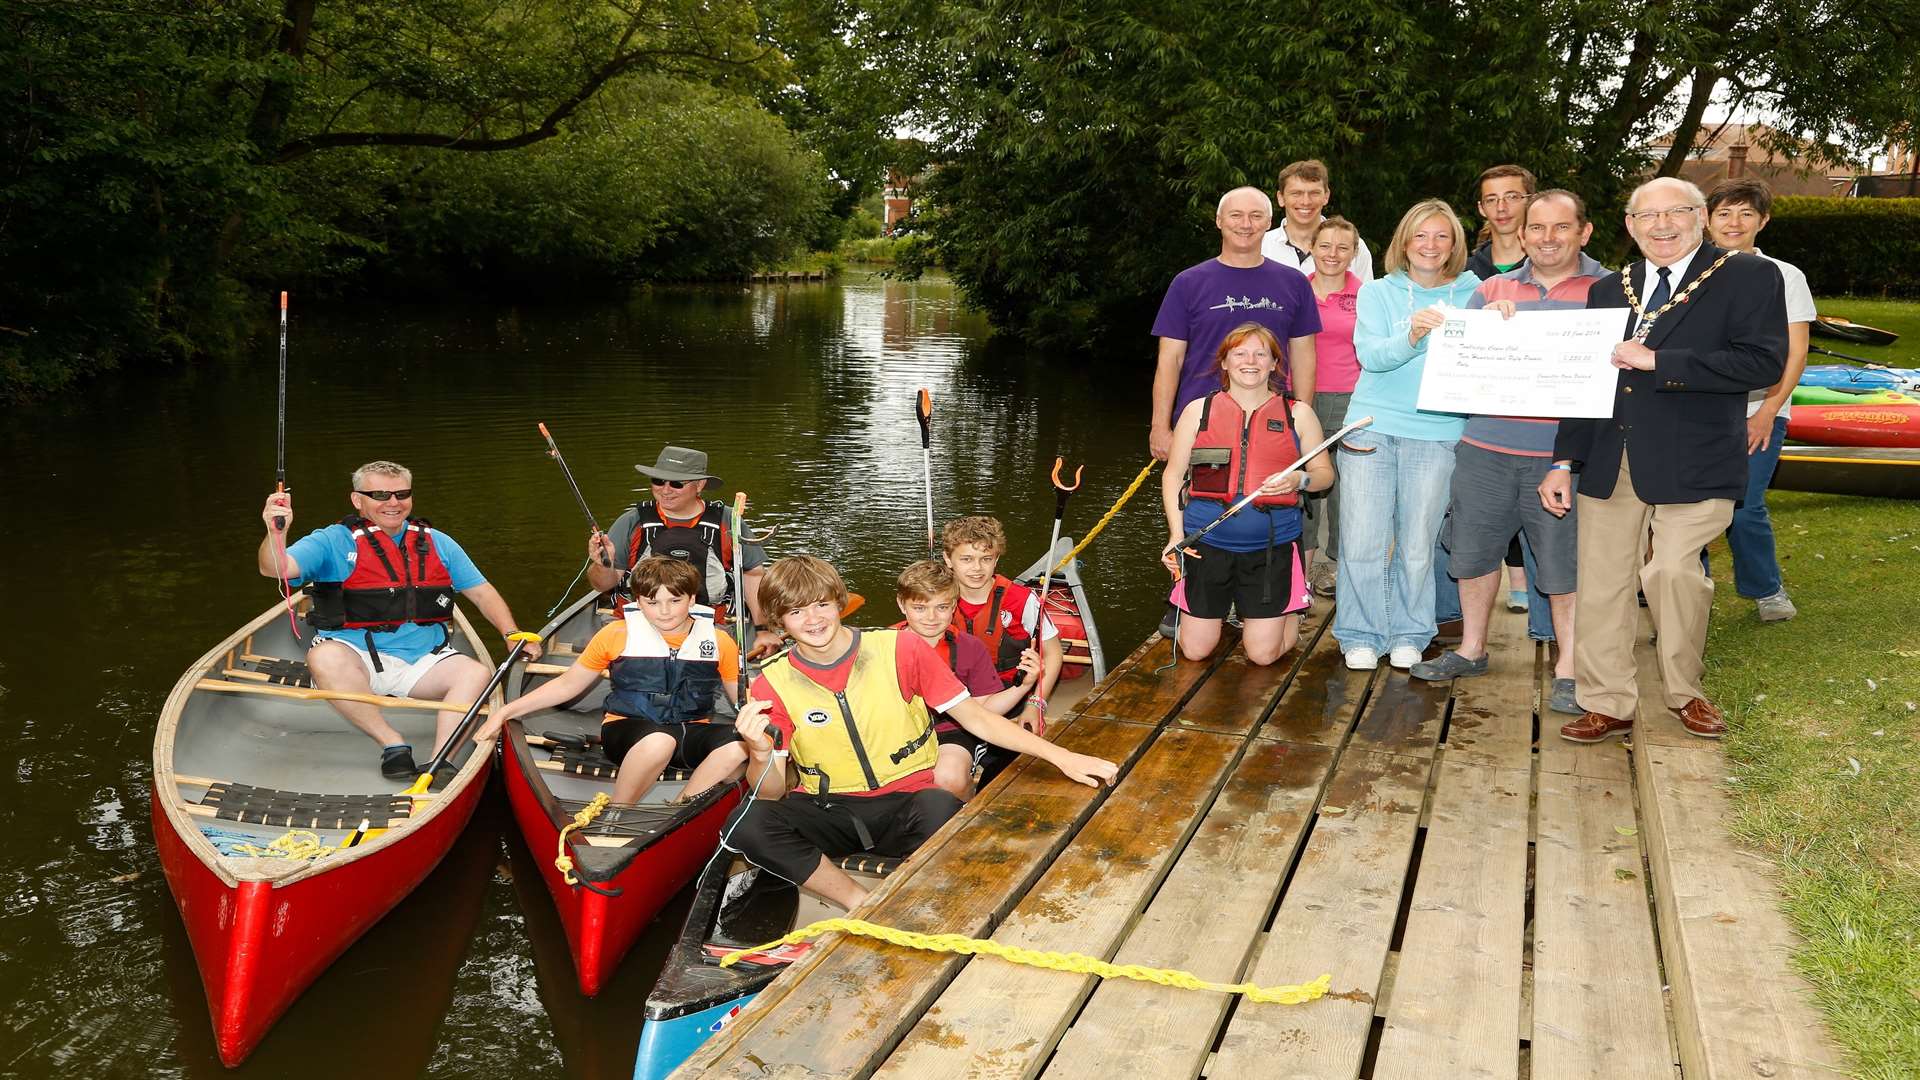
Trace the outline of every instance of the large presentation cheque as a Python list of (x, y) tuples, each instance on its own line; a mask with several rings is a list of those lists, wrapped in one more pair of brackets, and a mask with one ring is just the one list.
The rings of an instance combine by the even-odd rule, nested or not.
[(1624, 309), (1607, 309), (1518, 312), (1508, 320), (1492, 309), (1448, 311), (1445, 324), (1432, 332), (1417, 407), (1428, 411), (1517, 416), (1609, 418), (1613, 413), (1618, 370), (1610, 364), (1612, 349), (1623, 337)]

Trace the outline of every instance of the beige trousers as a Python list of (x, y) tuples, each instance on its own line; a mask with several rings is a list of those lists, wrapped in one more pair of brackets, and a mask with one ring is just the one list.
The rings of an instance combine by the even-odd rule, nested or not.
[[(1624, 452), (1615, 488), (1607, 499), (1578, 495), (1578, 579), (1574, 660), (1578, 703), (1583, 709), (1626, 720), (1635, 717), (1638, 701), (1634, 647), (1638, 627), (1637, 592), (1644, 592), (1656, 635), (1656, 653), (1665, 688), (1665, 706), (1676, 710), (1694, 698), (1702, 698), (1703, 655), (1713, 594), (1713, 582), (1703, 571), (1700, 552), (1730, 524), (1734, 501), (1724, 498), (1677, 504), (1646, 504), (1636, 496)], [(1652, 558), (1643, 558), (1651, 531)]]

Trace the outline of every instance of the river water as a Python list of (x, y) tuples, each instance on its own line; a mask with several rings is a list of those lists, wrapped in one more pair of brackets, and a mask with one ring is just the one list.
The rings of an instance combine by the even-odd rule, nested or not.
[[(1045, 476), (1056, 454), (1087, 467), (1066, 531), (1079, 535), (1110, 506), (1144, 463), (1151, 350), (1042, 356), (996, 341), (945, 280), (898, 283), (857, 271), (830, 285), (653, 289), (622, 300), (533, 307), (294, 303), (287, 466), (301, 532), (346, 513), (348, 475), (359, 462), (388, 457), (415, 471), (416, 511), (457, 537), (528, 628), (540, 625), (579, 567), (586, 527), (534, 425), (548, 423), (603, 526), (634, 496), (634, 465), (670, 442), (708, 450), (725, 499), (746, 489), (754, 525), (780, 524), (772, 554), (811, 552), (832, 560), (870, 601), (862, 621), (892, 620), (892, 577), (922, 550), (925, 526), (915, 391), (933, 392), (935, 514), (995, 513), (1007, 524), (1016, 572), (1044, 549), (1054, 505)], [(274, 478), (275, 342), (263, 336), (246, 363), (102, 378), (71, 400), (9, 411), (0, 434), (0, 503), (8, 512), (0, 536), (0, 727), (16, 744), (0, 793), (0, 1077), (221, 1076), (198, 974), (154, 852), (148, 812), (152, 734), (165, 696), (186, 665), (275, 600), (275, 585), (253, 572), (261, 503)], [(671, 905), (598, 1000), (579, 998), (556, 918), (497, 789), (440, 871), (332, 967), (278, 1024), (240, 1074), (265, 1077), (630, 1076), (644, 998), (686, 903)], [(1082, 559), (1110, 659), (1126, 655), (1156, 624), (1164, 597), (1157, 474)]]

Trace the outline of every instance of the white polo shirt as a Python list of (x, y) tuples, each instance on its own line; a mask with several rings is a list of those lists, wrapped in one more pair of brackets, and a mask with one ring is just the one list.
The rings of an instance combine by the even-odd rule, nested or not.
[[(1804, 274), (1794, 265), (1766, 255), (1756, 247), (1753, 253), (1768, 259), (1778, 267), (1784, 279), (1788, 326), (1796, 323), (1811, 323), (1817, 316), (1816, 307)], [(1751, 417), (1756, 414), (1767, 394), (1766, 390), (1750, 391), (1747, 416)], [(1791, 394), (1788, 399), (1783, 403), (1777, 415), (1782, 419), (1790, 417)]]

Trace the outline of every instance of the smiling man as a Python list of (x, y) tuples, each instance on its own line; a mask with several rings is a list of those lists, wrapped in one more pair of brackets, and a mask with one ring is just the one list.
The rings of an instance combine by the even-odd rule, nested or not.
[[(1557, 421), (1537, 417), (1469, 416), (1456, 452), (1446, 542), (1452, 574), (1458, 577), (1463, 626), (1462, 640), (1456, 648), (1411, 668), (1413, 677), (1437, 681), (1487, 673), (1487, 632), (1505, 554), (1514, 535), (1523, 534), (1535, 559), (1531, 581), (1549, 600), (1548, 611), (1529, 611), (1530, 634), (1537, 640), (1558, 640), (1561, 646), (1548, 705), (1558, 712), (1578, 714), (1573, 673), (1576, 537), (1576, 517), (1549, 515), (1541, 505), (1536, 491), (1552, 462)], [(1591, 286), (1608, 272), (1583, 251), (1593, 232), (1583, 200), (1570, 190), (1550, 189), (1535, 196), (1525, 208), (1521, 232), (1527, 257), (1520, 267), (1480, 284), (1468, 308), (1494, 307), (1510, 318), (1516, 312), (1585, 308)]]
[(1159, 338), (1150, 423), (1150, 450), (1155, 459), (1166, 459), (1174, 420), (1188, 403), (1220, 388), (1216, 352), (1229, 330), (1250, 320), (1264, 325), (1284, 344), (1286, 384), (1293, 397), (1311, 404), (1315, 383), (1314, 336), (1320, 329), (1317, 303), (1305, 276), (1292, 266), (1266, 259), (1261, 246), (1272, 222), (1272, 200), (1259, 188), (1243, 187), (1228, 191), (1219, 202), (1215, 223), (1221, 235), (1220, 255), (1178, 273), (1166, 292), (1151, 331)]
[(1521, 165), (1503, 164), (1488, 168), (1478, 177), (1476, 201), (1485, 227), (1484, 240), (1470, 255), (1466, 268), (1485, 281), (1516, 268), (1527, 256), (1521, 232), (1527, 204), (1537, 189), (1537, 181), (1533, 174)]
[[(1331, 191), (1327, 167), (1317, 159), (1291, 162), (1279, 171), (1277, 196), (1282, 210), (1279, 227), (1270, 229), (1263, 241), (1262, 252), (1268, 259), (1293, 266), (1309, 279), (1315, 272), (1313, 249), (1316, 229), (1325, 218), (1324, 208), (1330, 203)], [(1353, 237), (1354, 252), (1348, 269), (1363, 283), (1373, 279), (1373, 263), (1367, 244), (1354, 232)]]
[(1694, 736), (1719, 738), (1726, 723), (1702, 689), (1703, 655), (1714, 582), (1701, 571), (1701, 551), (1728, 526), (1748, 479), (1745, 409), (1749, 392), (1774, 386), (1782, 378), (1788, 350), (1786, 305), (1781, 271), (1761, 256), (1732, 252), (1702, 242), (1707, 202), (1697, 187), (1678, 178), (1658, 178), (1634, 190), (1624, 222), (1643, 257), (1592, 286), (1588, 308), (1627, 308), (1611, 361), (1618, 370), (1614, 412), (1608, 419), (1562, 419), (1555, 439), (1553, 464), (1538, 492), (1547, 511), (1563, 516), (1575, 506), (1573, 474), (1579, 473), (1575, 677), (1582, 716), (1560, 728), (1563, 739), (1592, 743), (1631, 730), (1639, 701), (1633, 650), (1638, 622), (1635, 590), (1643, 588), (1654, 628), (1667, 705)]
[[(268, 531), (256, 552), (259, 573), (298, 585), (306, 582), (313, 598), (308, 620), (317, 632), (306, 659), (313, 683), (318, 689), (470, 703), (484, 690), (491, 674), (480, 662), (450, 647), (448, 631), (456, 592), (466, 596), (504, 637), (519, 631), (509, 607), (453, 539), (413, 516), (413, 480), (406, 467), (378, 460), (354, 470), (350, 498), (354, 513), (287, 546), (282, 560), (276, 520), (290, 532), (293, 519), (291, 491), (269, 495), (261, 515)], [(381, 772), (389, 780), (413, 780), (420, 774), (409, 745), (372, 703), (334, 699), (328, 704), (382, 747)], [(436, 743), (444, 743), (463, 715), (459, 709), (438, 712)], [(539, 643), (529, 642), (524, 654), (529, 661), (540, 656)]]

